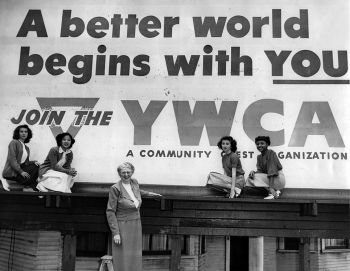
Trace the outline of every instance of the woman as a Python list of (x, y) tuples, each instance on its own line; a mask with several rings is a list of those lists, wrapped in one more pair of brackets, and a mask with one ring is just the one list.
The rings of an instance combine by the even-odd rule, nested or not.
[(8, 149), (8, 153), (6, 163), (2, 174), (4, 179), (15, 181), (25, 186), (28, 186), (36, 190), (37, 181), (39, 165), (37, 161), (30, 161), (30, 150), (26, 143), (29, 143), (32, 137), (32, 132), (30, 128), (26, 125), (20, 125), (14, 130), (13, 135), (13, 140), (9, 144)]
[(142, 202), (141, 193), (150, 196), (162, 196), (155, 193), (140, 190), (138, 183), (135, 179), (131, 178), (134, 172), (134, 166), (130, 163), (127, 162), (122, 164), (117, 168), (120, 180), (110, 188), (106, 214), (107, 218), (112, 234), (112, 251), (114, 271), (142, 271), (142, 230), (139, 210)]
[(73, 153), (71, 150), (71, 148), (75, 142), (75, 140), (70, 133), (60, 133), (56, 137), (57, 146), (50, 149), (50, 150), (43, 164), (40, 165), (38, 182), (37, 189), (43, 192), (52, 191), (56, 191), (60, 192), (71, 193), (71, 188), (73, 185), (77, 172), (71, 165), (73, 158)]
[(269, 136), (259, 136), (255, 138), (255, 143), (257, 148), (261, 153), (257, 158), (257, 171), (251, 171), (247, 180), (247, 186), (263, 187), (267, 187), (269, 194), (265, 199), (272, 199), (280, 197), (280, 192), (285, 186), (285, 177), (282, 171), (282, 166), (276, 154), (273, 150), (268, 149), (268, 146), (271, 144)]
[(229, 197), (232, 198), (239, 196), (243, 188), (245, 183), (244, 176), (245, 172), (244, 171), (239, 157), (236, 153), (237, 149), (237, 142), (230, 136), (223, 136), (217, 144), (217, 145), (222, 151), (221, 155), (222, 157), (222, 164), (224, 171), (225, 175), (229, 177), (229, 180), (231, 185), (231, 189)]

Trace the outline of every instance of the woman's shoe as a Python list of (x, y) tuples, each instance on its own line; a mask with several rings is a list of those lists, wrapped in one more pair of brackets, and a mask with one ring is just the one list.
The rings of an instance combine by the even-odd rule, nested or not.
[(263, 199), (269, 199), (267, 200), (274, 199), (275, 198), (273, 194), (269, 194), (268, 196)]
[(235, 192), (235, 196), (233, 197), (237, 198), (241, 196), (240, 195), (242, 191), (242, 189), (236, 187), (234, 188)]
[(276, 194), (275, 197), (276, 199), (280, 197), (281, 193), (281, 191), (280, 190), (276, 190)]

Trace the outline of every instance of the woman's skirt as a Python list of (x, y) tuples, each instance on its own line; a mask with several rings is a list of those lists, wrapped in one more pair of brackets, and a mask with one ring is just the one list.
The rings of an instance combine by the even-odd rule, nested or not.
[(38, 190), (43, 192), (54, 191), (67, 193), (71, 193), (71, 190), (70, 190), (73, 185), (75, 180), (77, 176), (73, 177), (65, 173), (57, 171), (50, 169), (40, 178), (38, 180), (39, 183), (36, 187)]
[[(221, 191), (221, 192), (230, 193), (232, 184), (232, 178), (229, 176), (216, 172), (210, 172), (207, 179), (207, 187), (209, 187), (213, 189)], [(235, 191), (239, 194), (245, 185), (244, 175), (237, 175), (236, 178)]]
[(282, 171), (278, 171), (278, 176), (274, 176), (271, 182), (272, 185), (270, 186), (270, 181), (266, 173), (255, 173), (254, 175), (254, 179), (252, 179), (248, 177), (246, 181), (246, 186), (253, 187), (270, 187), (274, 189), (277, 190), (281, 190), (285, 187), (285, 183), (286, 183), (284, 174)]
[(119, 219), (118, 222), (121, 238), (121, 245), (114, 244), (112, 236), (112, 247), (113, 265), (114, 271), (142, 271), (142, 229), (141, 222), (140, 218), (124, 221)]
[(30, 175), (30, 178), (25, 178), (21, 175), (19, 174), (15, 177), (7, 177), (4, 179), (15, 181), (22, 185), (27, 186), (34, 188), (35, 188), (37, 184), (37, 180), (38, 176), (39, 166), (34, 163), (36, 162), (32, 162), (32, 161), (28, 163), (27, 164), (23, 163), (20, 165), (21, 169)]

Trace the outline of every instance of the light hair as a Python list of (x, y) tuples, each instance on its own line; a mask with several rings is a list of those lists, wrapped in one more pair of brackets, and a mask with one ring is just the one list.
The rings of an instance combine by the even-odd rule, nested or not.
[(130, 162), (125, 162), (123, 163), (117, 167), (117, 170), (120, 175), (121, 170), (126, 168), (131, 170), (134, 174), (135, 168)]

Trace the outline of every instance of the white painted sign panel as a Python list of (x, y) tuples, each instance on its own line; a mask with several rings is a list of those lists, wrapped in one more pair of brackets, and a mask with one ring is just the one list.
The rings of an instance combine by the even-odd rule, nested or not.
[(288, 187), (303, 188), (348, 189), (350, 127), (348, 54), (349, 44), (349, 5), (348, 1), (171, 1), (166, 0), (158, 1), (38, 1), (1, 1), (0, 64), (0, 123), (2, 130), (0, 137), (0, 162), (5, 163), (8, 143), (17, 124), (29, 124), (35, 135), (30, 143), (32, 158), (42, 162), (55, 142), (54, 135), (69, 130), (75, 137), (73, 165), (79, 170), (80, 181), (95, 182), (116, 182), (116, 166), (125, 161), (131, 161), (136, 167), (135, 177), (142, 183), (197, 186), (205, 185), (207, 174), (211, 171), (223, 172), (219, 150), (216, 145), (221, 136), (232, 135), (237, 141), (243, 167), (246, 173), (255, 168), (257, 152), (254, 142), (256, 135), (267, 135), (271, 137), (272, 149), (276, 151), (284, 168)]

